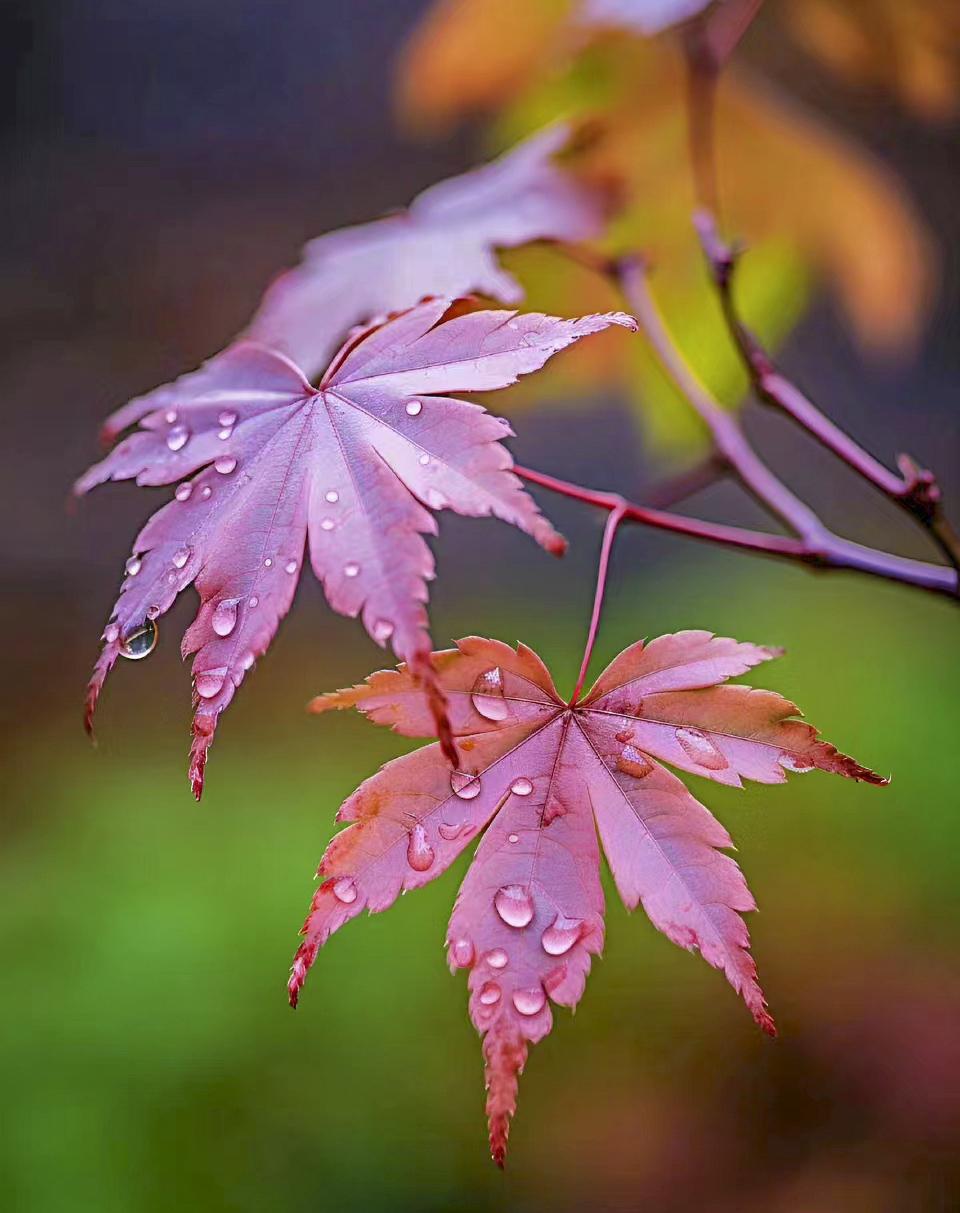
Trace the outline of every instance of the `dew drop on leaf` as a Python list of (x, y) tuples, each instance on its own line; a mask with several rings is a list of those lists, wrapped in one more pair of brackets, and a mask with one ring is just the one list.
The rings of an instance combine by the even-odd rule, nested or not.
[(342, 877), (335, 882), (332, 890), (335, 897), (344, 904), (352, 904), (357, 898), (358, 894), (356, 885), (354, 881), (351, 877)]
[(325, 494), (325, 499), (328, 503), (333, 504), (337, 503), (339, 500), (339, 493), (335, 490), (328, 490)]
[(183, 569), (189, 560), (190, 553), (190, 549), (185, 547), (177, 550), (172, 557), (172, 563), (176, 569)]
[(690, 759), (698, 765), (711, 770), (721, 770), (728, 766), (727, 760), (715, 745), (698, 729), (687, 727), (676, 728), (676, 738), (681, 747)]
[(120, 644), (120, 654), (130, 660), (141, 660), (150, 654), (156, 646), (158, 638), (158, 629), (156, 623), (153, 619), (147, 619), (140, 625), (131, 630), (122, 640)]
[(422, 872), (428, 870), (434, 863), (435, 854), (434, 849), (428, 844), (425, 828), (418, 822), (410, 832), (407, 850), (407, 861), (412, 869)]
[(546, 928), (542, 936), (541, 942), (544, 951), (551, 956), (558, 956), (566, 954), (574, 945), (580, 936), (583, 923), (580, 919), (568, 918), (559, 913), (553, 924)]
[(519, 885), (507, 885), (499, 889), (494, 898), (496, 911), (500, 917), (507, 925), (519, 929), (529, 924), (534, 915), (534, 908), (532, 898), (525, 888)]
[(193, 488), (191, 482), (184, 482), (177, 486), (174, 494), (177, 501), (184, 502), (188, 500), (192, 494)]
[(533, 784), (529, 778), (522, 776), (515, 779), (511, 786), (511, 792), (516, 795), (523, 797), (530, 795), (533, 790)]
[(653, 764), (644, 754), (631, 744), (627, 743), (624, 747), (616, 762), (617, 769), (636, 778), (642, 778), (648, 775), (653, 769)]
[(236, 627), (238, 599), (226, 599), (219, 602), (213, 613), (212, 620), (213, 631), (220, 637), (228, 637)]
[(513, 992), (512, 1001), (517, 1011), (522, 1015), (531, 1016), (540, 1012), (545, 1005), (546, 997), (541, 987), (519, 990)]
[(422, 453), (419, 457), (418, 461), (420, 465), (425, 467), (429, 465), (430, 461), (430, 457), (427, 453)]
[(493, 969), (500, 970), (506, 967), (508, 963), (508, 957), (506, 952), (501, 948), (496, 948), (487, 953), (485, 959), (487, 964)]
[(420, 414), (422, 410), (422, 402), (418, 400), (411, 400), (406, 404), (405, 411), (409, 416), (414, 417)]
[(136, 556), (132, 556), (125, 562), (125, 571), (128, 576), (133, 577), (138, 574), (142, 566), (142, 562), (140, 558)]
[(173, 452), (177, 452), (185, 446), (190, 437), (190, 432), (187, 427), (181, 424), (173, 426), (168, 433), (166, 439), (166, 446)]
[[(481, 782), (479, 776), (463, 771), (453, 771), (450, 776), (450, 786), (455, 795), (463, 800), (471, 800), (478, 796), (481, 790)], [(461, 827), (457, 827), (458, 833)], [(441, 827), (441, 834), (444, 828)]]
[(199, 672), (194, 679), (196, 691), (201, 698), (208, 699), (215, 697), (222, 688), (226, 672), (225, 668)]
[(333, 519), (326, 517), (320, 522), (320, 527), (323, 531), (328, 532), (332, 531), (335, 527), (335, 523)]
[(205, 485), (201, 490), (201, 499), (208, 500), (212, 494), (212, 489), (210, 485)]
[(503, 677), (499, 666), (494, 668), (481, 674), (476, 680), (472, 688), (471, 701), (476, 711), (485, 718), (494, 722), (502, 722), (509, 716), (508, 705), (504, 698)]
[(344, 575), (349, 578), (354, 578), (358, 576), (360, 572), (360, 566), (355, 562), (348, 562), (343, 569)]
[(237, 461), (235, 457), (231, 456), (222, 456), (217, 458), (214, 464), (215, 470), (222, 475), (229, 475), (234, 471), (237, 465)]
[(511, 844), (517, 844), (519, 841), (519, 836), (515, 833), (511, 833), (508, 837), (508, 842)]
[(115, 623), (109, 623), (104, 631), (103, 638), (107, 643), (112, 644), (118, 640), (119, 636), (119, 626)]
[(467, 939), (462, 938), (455, 941), (451, 947), (451, 958), (456, 965), (461, 968), (466, 968), (472, 965), (474, 958), (474, 949), (472, 943)]
[(482, 986), (478, 995), (480, 1003), (485, 1006), (492, 1006), (496, 1004), (500, 1001), (502, 994), (500, 987), (496, 982), (490, 981)]
[(294, 559), (290, 559), (285, 566), (285, 572), (290, 575), (295, 574), (298, 568), (298, 562)]
[(372, 630), (373, 638), (380, 643), (384, 643), (390, 639), (394, 632), (394, 625), (390, 620), (384, 619), (378, 619), (374, 624)]
[(778, 759), (779, 764), (786, 770), (791, 772), (802, 773), (808, 772), (813, 769), (815, 764), (799, 755), (785, 751), (781, 753)]

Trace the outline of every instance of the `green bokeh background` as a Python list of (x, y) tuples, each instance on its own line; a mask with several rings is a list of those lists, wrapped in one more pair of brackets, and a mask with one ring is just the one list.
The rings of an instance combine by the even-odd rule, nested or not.
[[(463, 864), (384, 914), (354, 921), (321, 954), (297, 1014), (284, 1005), (286, 969), (336, 807), (357, 781), (406, 743), (356, 717), (306, 718), (289, 702), (310, 684), (308, 626), (299, 618), (232, 710), (211, 762), (208, 794), (197, 808), (185, 788), (181, 717), (162, 711), (176, 671), (161, 657), (121, 670), (101, 723), (106, 742), (92, 753), (60, 706), (20, 749), (6, 789), (20, 807), (3, 845), (1, 1065), (6, 1078), (0, 1172), (14, 1208), (43, 1213), (66, 1210), (469, 1209), (663, 1208), (901, 1210), (957, 1196), (954, 1153), (960, 1097), (955, 1015), (960, 1011), (955, 689), (958, 637), (950, 605), (883, 586), (704, 556), (651, 583), (630, 566), (627, 537), (598, 653), (604, 660), (638, 635), (702, 624), (745, 638), (787, 643), (789, 655), (762, 671), (763, 682), (798, 700), (831, 740), (895, 778), (886, 790), (845, 783), (817, 773), (741, 792), (691, 781), (732, 831), (762, 912), (752, 917), (755, 952), (782, 1038), (763, 1039), (719, 974), (658, 936), (642, 914), (626, 915), (608, 882), (608, 942), (576, 1016), (560, 1011), (553, 1035), (530, 1054), (505, 1176), (486, 1160), (479, 1043), (465, 1016), (465, 981), (449, 976), (440, 946)], [(447, 599), (435, 630), (478, 628), (535, 644), (565, 686), (574, 676), (583, 631), (580, 612), (489, 596), (484, 601)], [(370, 647), (344, 633), (332, 674), (341, 681), (370, 667)], [(159, 695), (160, 717), (141, 701)]]

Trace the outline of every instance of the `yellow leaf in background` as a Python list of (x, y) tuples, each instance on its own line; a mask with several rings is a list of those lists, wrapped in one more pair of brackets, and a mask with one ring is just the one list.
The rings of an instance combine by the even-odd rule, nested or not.
[[(605, 247), (614, 252), (640, 248), (654, 259), (654, 290), (678, 342), (705, 383), (721, 399), (734, 406), (747, 385), (726, 333), (690, 222), (695, 202), (688, 156), (684, 64), (677, 39), (590, 33), (569, 19), (575, 8), (565, 0), (534, 0), (528, 5), (496, 0), (440, 0), (417, 31), (401, 65), (401, 110), (408, 121), (448, 125), (457, 118), (485, 111), (496, 112), (495, 143), (505, 145), (560, 117), (577, 122), (585, 136), (567, 159), (572, 172), (613, 192), (620, 202)], [(918, 334), (933, 291), (931, 239), (895, 177), (871, 156), (751, 74), (733, 66), (721, 79), (716, 106), (717, 160), (725, 230), (751, 247), (738, 272), (737, 296), (746, 320), (771, 345), (783, 338), (805, 307), (811, 283), (819, 280), (833, 289), (863, 347), (890, 355), (909, 349)], [(560, 395), (599, 382), (628, 381), (648, 438), (667, 448), (687, 449), (698, 428), (639, 342), (618, 358), (598, 344), (568, 359), (560, 380), (547, 376), (538, 386), (541, 394)], [(512, 265), (529, 292), (529, 305), (567, 313), (615, 305), (608, 286), (547, 250), (514, 253)], [(799, 12), (829, 5), (827, 0), (794, 0)]]

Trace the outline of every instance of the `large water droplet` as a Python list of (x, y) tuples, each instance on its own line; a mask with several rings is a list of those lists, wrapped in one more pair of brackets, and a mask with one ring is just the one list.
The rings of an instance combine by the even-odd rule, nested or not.
[(636, 778), (642, 778), (648, 775), (653, 769), (653, 765), (649, 759), (633, 745), (628, 743), (624, 747), (616, 762), (617, 769)]
[(426, 832), (422, 824), (418, 824), (410, 831), (407, 850), (407, 859), (409, 864), (414, 870), (422, 872), (428, 870), (433, 864), (435, 856), (434, 850), (427, 841)]
[(351, 904), (357, 899), (358, 893), (356, 885), (354, 881), (351, 877), (342, 877), (335, 882), (333, 886), (333, 893), (336, 898), (344, 904)]
[(156, 646), (158, 638), (158, 629), (154, 620), (148, 619), (130, 631), (120, 642), (120, 655), (130, 660), (141, 660), (150, 654)]
[(511, 844), (517, 844), (519, 841), (519, 835), (515, 833), (511, 833), (508, 837), (508, 842)]
[(513, 1004), (519, 1013), (526, 1016), (532, 1016), (537, 1014), (544, 1008), (546, 997), (542, 988), (538, 987), (514, 991), (512, 998)]
[(511, 786), (511, 792), (516, 795), (523, 797), (530, 795), (533, 790), (533, 784), (529, 778), (522, 776), (514, 780)]
[(482, 986), (479, 992), (478, 997), (481, 1004), (488, 1007), (496, 1004), (500, 1001), (502, 994), (500, 987), (496, 982), (490, 981)]
[(348, 562), (343, 569), (344, 575), (349, 578), (354, 578), (358, 576), (360, 572), (360, 567), (358, 563), (354, 562)]
[(391, 621), (386, 619), (379, 619), (373, 624), (372, 634), (374, 639), (379, 643), (384, 643), (390, 639), (394, 633), (395, 627)]
[(228, 475), (234, 471), (237, 465), (237, 460), (234, 456), (225, 455), (216, 459), (214, 465), (215, 469), (219, 474)]
[(507, 925), (517, 928), (525, 927), (532, 919), (534, 915), (534, 908), (532, 898), (526, 889), (519, 885), (507, 885), (498, 890), (495, 896), (495, 907), (500, 917)]
[(184, 502), (188, 500), (192, 494), (193, 488), (191, 482), (184, 482), (177, 486), (174, 494), (177, 501)]
[(217, 604), (212, 617), (212, 627), (217, 636), (228, 637), (233, 631), (237, 622), (238, 599), (224, 599)]
[(339, 502), (339, 493), (335, 490), (328, 490), (325, 494), (325, 499), (328, 503), (333, 504)]
[(676, 728), (676, 738), (681, 747), (690, 759), (698, 765), (711, 770), (721, 770), (728, 766), (727, 760), (724, 756), (708, 737), (698, 729), (687, 727)]
[(132, 556), (125, 562), (125, 571), (128, 576), (133, 577), (139, 573), (142, 566), (142, 562), (140, 558), (136, 556)]
[(582, 926), (582, 920), (571, 918), (558, 914), (554, 922), (543, 933), (541, 941), (543, 949), (547, 954), (554, 956), (564, 955), (571, 949), (580, 937)]
[(783, 751), (778, 758), (779, 763), (785, 770), (796, 773), (804, 773), (814, 769), (815, 764), (800, 755)]
[(236, 423), (238, 415), (235, 411), (229, 410), (222, 410), (218, 416), (218, 424), (223, 427), (232, 428)]
[(190, 437), (190, 432), (186, 426), (181, 425), (174, 425), (169, 431), (166, 437), (166, 444), (172, 452), (178, 452), (185, 446)]
[(226, 667), (204, 671), (196, 674), (194, 680), (196, 692), (201, 698), (208, 699), (215, 697), (221, 691), (226, 675)]
[(176, 569), (183, 569), (189, 560), (190, 552), (189, 548), (184, 547), (179, 549), (173, 554), (172, 563)]
[(290, 559), (285, 565), (285, 572), (290, 575), (295, 574), (298, 568), (298, 562), (294, 559)]
[(250, 597), (248, 604), (250, 608), (254, 609), (258, 606), (260, 601), (259, 597), (255, 595)]
[(462, 938), (453, 942), (450, 949), (450, 955), (454, 964), (461, 968), (467, 968), (472, 965), (474, 958), (474, 948), (472, 943), (468, 939)]
[(468, 822), (461, 822), (453, 824), (443, 822), (438, 827), (438, 834), (445, 840), (452, 841), (467, 836), (475, 831), (475, 826)]
[(501, 970), (507, 966), (508, 962), (508, 957), (506, 951), (501, 948), (495, 948), (485, 955), (485, 959), (487, 964), (492, 968), (496, 970)]
[(481, 790), (481, 782), (479, 776), (465, 771), (453, 771), (450, 777), (450, 785), (453, 792), (462, 800), (471, 800), (478, 796)]
[(420, 414), (422, 410), (422, 402), (418, 400), (411, 400), (406, 405), (405, 411), (409, 416), (414, 417)]
[(500, 722), (506, 719), (509, 713), (508, 705), (504, 698), (503, 676), (499, 667), (495, 667), (483, 673), (477, 678), (472, 688), (471, 701), (476, 711), (486, 719), (496, 722)]

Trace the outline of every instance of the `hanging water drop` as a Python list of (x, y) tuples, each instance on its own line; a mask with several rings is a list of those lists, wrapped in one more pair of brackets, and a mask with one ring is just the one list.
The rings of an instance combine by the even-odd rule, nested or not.
[(500, 1001), (502, 994), (500, 987), (496, 982), (490, 981), (482, 986), (478, 994), (479, 1002), (484, 1006), (489, 1007), (495, 1005)]
[(358, 893), (356, 885), (354, 881), (351, 877), (342, 877), (335, 882), (332, 890), (335, 897), (343, 904), (351, 904), (357, 899)]
[(474, 949), (472, 943), (467, 939), (458, 939), (451, 945), (450, 952), (451, 959), (456, 966), (460, 968), (467, 968), (472, 965), (474, 958)]
[(569, 918), (558, 914), (554, 922), (544, 932), (541, 939), (541, 943), (544, 951), (551, 956), (558, 956), (566, 954), (574, 945), (580, 937), (583, 924), (581, 919)]
[(529, 778), (522, 776), (514, 780), (511, 786), (511, 792), (516, 795), (523, 797), (530, 795), (533, 790), (533, 784)]
[(453, 841), (459, 838), (464, 837), (473, 832), (475, 828), (471, 823), (466, 822), (452, 823), (441, 823), (438, 827), (438, 833), (440, 837), (448, 841)]
[(158, 638), (158, 630), (155, 620), (148, 619), (130, 631), (120, 642), (120, 654), (130, 660), (141, 660), (150, 654), (156, 646)]
[(435, 856), (434, 849), (428, 844), (425, 828), (419, 823), (410, 831), (407, 850), (407, 859), (409, 864), (414, 870), (422, 872), (428, 870), (433, 864)]
[(546, 999), (543, 989), (539, 987), (514, 991), (512, 998), (513, 1003), (517, 1011), (524, 1016), (532, 1016), (538, 1014), (545, 1006)]
[(113, 644), (118, 640), (120, 631), (119, 626), (115, 623), (109, 623), (105, 629), (103, 635), (104, 641), (109, 644)]
[(226, 637), (230, 635), (236, 626), (237, 621), (238, 599), (224, 599), (217, 604), (212, 617), (212, 628), (219, 637)]
[(235, 457), (227, 455), (228, 456), (222, 456), (216, 459), (214, 465), (216, 471), (222, 475), (229, 475), (234, 471), (237, 465), (237, 461)]
[(176, 569), (183, 569), (189, 560), (190, 552), (189, 548), (184, 547), (179, 549), (173, 554), (172, 563)]
[(479, 776), (465, 771), (453, 771), (450, 776), (450, 786), (455, 795), (463, 800), (471, 800), (478, 796), (481, 790), (481, 782)]
[(617, 759), (616, 764), (617, 769), (636, 778), (642, 778), (648, 775), (654, 769), (652, 763), (644, 754), (631, 744), (626, 744)]
[(223, 667), (197, 673), (194, 678), (196, 692), (199, 697), (205, 699), (210, 699), (216, 696), (222, 688), (227, 670)]
[(502, 671), (499, 667), (495, 667), (483, 673), (476, 679), (471, 692), (471, 701), (476, 711), (486, 719), (500, 723), (510, 715), (508, 705), (504, 698), (504, 691)]
[(529, 924), (534, 915), (534, 908), (532, 898), (525, 888), (519, 885), (507, 885), (498, 890), (495, 896), (495, 908), (501, 919), (508, 925), (515, 928), (522, 928)]
[(394, 633), (395, 628), (393, 623), (386, 619), (380, 619), (374, 622), (372, 630), (373, 638), (379, 643), (385, 643), (391, 638)]
[(166, 444), (172, 452), (178, 452), (185, 446), (190, 437), (190, 432), (187, 427), (181, 424), (173, 426), (168, 433), (166, 437)]
[(800, 755), (785, 751), (780, 754), (778, 760), (779, 764), (787, 771), (797, 773), (804, 773), (814, 769), (815, 764)]
[(229, 410), (222, 410), (218, 416), (218, 424), (223, 427), (232, 428), (236, 423), (238, 415), (235, 411)]
[(727, 760), (717, 747), (704, 733), (697, 729), (689, 727), (681, 727), (676, 729), (676, 738), (681, 747), (690, 759), (696, 764), (710, 770), (721, 770), (728, 766)]
[(252, 668), (255, 663), (255, 654), (251, 651), (247, 651), (243, 656), (241, 660), (242, 669), (247, 672)]
[(134, 555), (129, 558), (125, 564), (125, 571), (128, 576), (133, 577), (139, 573), (142, 566), (142, 562), (140, 558)]

